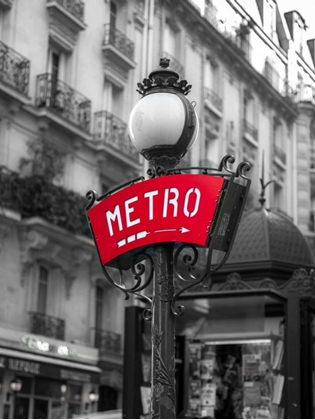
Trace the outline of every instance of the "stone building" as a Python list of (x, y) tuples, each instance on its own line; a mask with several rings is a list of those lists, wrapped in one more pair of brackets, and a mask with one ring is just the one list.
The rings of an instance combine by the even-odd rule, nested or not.
[[(169, 58), (171, 67), (193, 86), (189, 99), (195, 101), (200, 123), (200, 134), (195, 146), (183, 161), (185, 165), (216, 166), (226, 153), (234, 154), (237, 162), (246, 159), (252, 164), (252, 186), (247, 208), (256, 206), (260, 191), (260, 176), (266, 182), (273, 180), (266, 192), (266, 206), (286, 214), (315, 248), (315, 156), (315, 72), (315, 40), (306, 40), (306, 20), (296, 11), (283, 14), (274, 0), (207, 0), (201, 10), (193, 1), (183, 0), (88, 0), (31, 0), (31, 4), (22, 0), (0, 0), (0, 228), (1, 242), (0, 265), (0, 375), (1, 381), (0, 418), (55, 417), (121, 407), (123, 386), (122, 382), (124, 307), (133, 303), (123, 301), (124, 296), (105, 282), (85, 218), (86, 192), (92, 188), (100, 194), (143, 173), (144, 162), (128, 140), (127, 123), (130, 111), (139, 98), (135, 86), (154, 69), (162, 56)], [(10, 384), (18, 378), (23, 382), (21, 392), (13, 394)], [(92, 391), (100, 394), (98, 406), (90, 400)], [(48, 378), (52, 388), (46, 388)]]

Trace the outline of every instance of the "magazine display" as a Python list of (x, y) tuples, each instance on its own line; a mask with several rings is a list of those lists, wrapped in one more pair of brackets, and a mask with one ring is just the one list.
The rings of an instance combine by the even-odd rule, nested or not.
[(283, 418), (282, 398), (284, 383), (284, 377), (281, 373), (281, 369), (283, 357), (283, 340), (279, 337), (272, 337), (271, 339), (253, 342), (249, 341), (243, 344), (215, 344), (200, 342), (189, 342), (189, 409), (186, 418), (230, 418), (234, 419)]

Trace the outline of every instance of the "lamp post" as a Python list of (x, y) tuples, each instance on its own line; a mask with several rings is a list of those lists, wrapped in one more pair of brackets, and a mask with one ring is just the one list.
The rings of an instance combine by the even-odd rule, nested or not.
[[(125, 293), (127, 300), (131, 293), (143, 298), (151, 305), (143, 313), (144, 318), (151, 322), (152, 341), (151, 382), (151, 418), (176, 418), (175, 381), (175, 317), (184, 313), (184, 307), (175, 305), (177, 298), (191, 287), (209, 282), (209, 276), (223, 265), (229, 254), (244, 207), (251, 181), (243, 173), (251, 168), (247, 162), (240, 163), (234, 173), (229, 168), (227, 163), (234, 163), (234, 156), (226, 155), (217, 168), (175, 168), (182, 158), (193, 145), (198, 135), (199, 121), (193, 105), (186, 97), (192, 87), (175, 72), (168, 68), (169, 60), (162, 57), (159, 69), (154, 71), (138, 85), (138, 92), (143, 96), (131, 112), (129, 122), (130, 139), (141, 154), (149, 161), (148, 180), (140, 177), (99, 197), (93, 190), (88, 192), (87, 216), (99, 255), (104, 275), (109, 282)], [(207, 253), (204, 265), (198, 274), (195, 269), (199, 254), (198, 247), (205, 248)], [(130, 269), (135, 282), (134, 286), (126, 287), (123, 272)], [(118, 268), (121, 275), (120, 282), (115, 281), (108, 270), (107, 266)], [(222, 251), (223, 256), (219, 262), (212, 263), (213, 250)], [(142, 291), (149, 285), (153, 280), (153, 291), (152, 298), (144, 295)]]
[[(160, 62), (160, 68), (150, 73), (149, 78), (138, 84), (139, 92), (143, 97), (135, 106), (130, 114), (129, 125), (130, 139), (138, 150), (149, 162), (153, 176), (163, 175), (169, 170), (177, 166), (182, 158), (193, 145), (197, 137), (199, 129), (198, 118), (193, 106), (186, 96), (191, 88), (186, 81), (180, 81), (178, 74), (168, 68), (170, 59), (162, 58)], [(171, 306), (174, 290), (173, 253), (173, 243), (162, 243), (155, 248), (153, 257), (155, 272), (153, 284), (152, 319), (152, 355), (151, 370), (152, 374), (151, 383), (151, 409), (152, 417), (170, 419), (175, 417), (175, 315), (171, 310)]]

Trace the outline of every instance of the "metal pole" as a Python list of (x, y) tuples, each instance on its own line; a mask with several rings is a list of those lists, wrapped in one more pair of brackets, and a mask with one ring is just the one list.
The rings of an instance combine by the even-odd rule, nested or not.
[(151, 370), (152, 374), (151, 385), (151, 419), (173, 419), (176, 415), (175, 386), (175, 316), (171, 310), (171, 303), (174, 292), (173, 261), (173, 244), (167, 243), (156, 246), (154, 254), (155, 277), (153, 284), (152, 325), (152, 353)]

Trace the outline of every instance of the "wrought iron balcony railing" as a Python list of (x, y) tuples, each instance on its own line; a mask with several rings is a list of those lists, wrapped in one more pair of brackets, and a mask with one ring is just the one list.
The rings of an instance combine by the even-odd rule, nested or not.
[(249, 123), (245, 118), (243, 121), (243, 127), (244, 133), (245, 133), (249, 134), (256, 142), (258, 139), (258, 131), (253, 124)]
[(12, 87), (22, 94), (27, 95), (29, 86), (30, 61), (20, 54), (0, 41), (0, 82)]
[[(78, 19), (82, 21), (84, 20), (84, 3), (80, 0), (57, 0), (57, 2), (65, 8), (73, 15)], [(52, 0), (47, 0), (48, 2)]]
[(103, 45), (111, 45), (115, 47), (119, 51), (131, 60), (135, 59), (134, 58), (134, 43), (122, 32), (109, 24), (105, 24), (105, 31)]
[(121, 335), (110, 331), (96, 328), (95, 331), (95, 347), (99, 349), (101, 355), (111, 354), (115, 354), (120, 355), (121, 351)]
[(221, 113), (223, 108), (222, 98), (215, 92), (211, 89), (206, 87), (205, 89), (204, 87), (204, 95), (205, 99), (209, 100), (211, 104), (215, 106)]
[(65, 83), (55, 78), (50, 74), (46, 73), (37, 76), (37, 86), (36, 107), (46, 107), (54, 111), (67, 120), (79, 126), (84, 131), (89, 132), (90, 128), (91, 112), (91, 101), (80, 93)]
[(135, 162), (139, 163), (139, 153), (132, 143), (128, 135), (127, 124), (111, 113), (104, 110), (94, 113), (95, 130), (94, 135), (95, 141), (102, 143), (132, 159)]
[(286, 163), (286, 152), (281, 149), (281, 148), (274, 144), (273, 147), (274, 152), (274, 156), (278, 158), (285, 166)]
[(184, 67), (174, 56), (169, 53), (165, 51), (163, 51), (162, 54), (162, 56), (170, 60), (170, 68), (179, 74), (180, 78), (183, 78), (184, 76)]
[(61, 340), (65, 340), (65, 321), (62, 319), (47, 315), (42, 313), (34, 312), (30, 312), (31, 320), (31, 333), (53, 338)]

